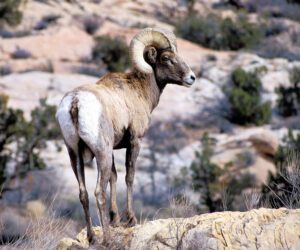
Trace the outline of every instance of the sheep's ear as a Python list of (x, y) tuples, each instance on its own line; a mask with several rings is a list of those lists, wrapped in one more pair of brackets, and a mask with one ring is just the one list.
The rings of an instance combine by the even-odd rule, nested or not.
[(152, 64), (156, 63), (157, 51), (154, 47), (150, 47), (148, 48), (146, 54), (147, 52), (147, 58), (151, 64)]

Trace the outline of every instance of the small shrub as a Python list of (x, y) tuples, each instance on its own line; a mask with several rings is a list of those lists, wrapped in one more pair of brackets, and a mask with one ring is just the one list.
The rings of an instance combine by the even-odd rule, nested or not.
[(186, 2), (185, 0), (188, 12), (193, 12), (194, 11), (195, 3), (196, 5), (196, 0), (186, 0)]
[[(16, 31), (6, 30), (5, 28), (1, 28), (0, 31), (0, 37), (4, 38), (8, 38), (21, 37), (27, 36), (31, 34), (31, 31), (29, 30), (24, 30)], [(0, 22), (1, 24), (1, 20)]]
[(295, 3), (299, 0), (274, 0), (270, 1), (252, 0), (247, 0), (245, 7), (248, 12), (258, 12), (259, 14), (263, 14), (263, 15), (275, 18), (281, 18), (283, 17), (298, 21), (300, 20), (300, 6)]
[(254, 154), (250, 151), (247, 151), (247, 150), (237, 154), (236, 156), (235, 165), (239, 167), (240, 168), (245, 168), (249, 167), (255, 163), (256, 159)]
[(211, 14), (205, 17), (198, 16), (194, 13), (187, 16), (176, 24), (176, 30), (178, 35), (184, 38), (200, 44), (206, 47), (219, 50), (225, 49), (226, 50), (237, 50), (245, 48), (249, 48), (259, 42), (263, 34), (260, 28), (254, 24), (249, 23), (246, 17), (241, 16), (235, 21), (229, 18), (223, 19), (215, 15)]
[(292, 20), (299, 21), (300, 21), (300, 11), (299, 0), (287, 0), (289, 1), (283, 0), (277, 0), (277, 3), (275, 3), (275, 7), (276, 5), (278, 6), (277, 8), (279, 13), (279, 17), (284, 17)]
[(12, 26), (16, 26), (17, 25), (21, 22), (22, 18), (22, 13), (19, 9), (20, 6), (23, 1), (24, 0), (2, 0), (0, 3), (0, 25), (7, 24)]
[(31, 57), (30, 51), (29, 53), (27, 50), (26, 50), (18, 47), (11, 55), (13, 59), (26, 59)]
[(291, 3), (300, 4), (300, 0), (287, 0), (288, 3)]
[[(31, 113), (31, 121), (25, 121), (22, 110), (9, 108), (7, 105), (8, 97), (0, 94), (0, 185), (3, 187), (2, 192), (6, 191), (7, 186), (11, 179), (23, 177), (29, 170), (36, 169), (41, 169), (46, 166), (42, 158), (39, 157), (40, 150), (46, 147), (46, 141), (58, 138), (60, 138), (60, 133), (55, 118), (56, 106), (47, 105), (43, 98), (40, 102), (40, 106), (34, 109)], [(8, 165), (13, 166), (14, 171), (11, 174), (8, 170)], [(17, 144), (13, 151), (9, 146), (13, 143)]]
[(12, 73), (12, 68), (11, 70), (10, 66), (6, 65), (2, 65), (4, 66), (0, 66), (0, 76), (2, 76), (7, 75)]
[(278, 111), (279, 113), (280, 114), (285, 117), (291, 116), (298, 115), (300, 111), (300, 68), (294, 68), (290, 73), (290, 81), (292, 86), (287, 87), (281, 86), (275, 90), (278, 95), (277, 104)]
[(42, 30), (48, 28), (49, 25), (54, 24), (55, 24), (60, 17), (61, 16), (52, 14), (50, 15), (45, 16), (42, 18), (43, 19), (39, 21), (34, 28), (36, 30)]
[(102, 21), (99, 16), (94, 15), (92, 16), (88, 16), (84, 17), (82, 21), (84, 30), (89, 34), (93, 35), (97, 30), (100, 26), (102, 22)]
[(230, 90), (226, 90), (225, 92), (228, 98), (231, 108), (229, 119), (233, 122), (242, 125), (255, 124), (260, 125), (268, 122), (270, 118), (271, 114), (271, 105), (269, 102), (261, 103), (261, 99), (260, 94), (262, 87), (261, 82), (256, 72), (248, 73), (241, 68), (237, 68), (232, 74), (231, 79), (232, 77), (233, 86)]
[(248, 22), (247, 18), (243, 16), (241, 16), (234, 22), (231, 18), (227, 18), (222, 21), (221, 28), (224, 39), (225, 48), (232, 50), (238, 50), (244, 48), (248, 48), (252, 47), (261, 40), (263, 33), (262, 35), (262, 30), (256, 25)]
[[(181, 171), (183, 175), (181, 178), (175, 178), (175, 185), (189, 184), (192, 189), (200, 194), (199, 205), (199, 209), (207, 211), (207, 210), (211, 212), (225, 210), (234, 210), (238, 207), (235, 203), (241, 194), (243, 190), (253, 186), (254, 181), (253, 176), (247, 173), (238, 173), (236, 170), (236, 165), (240, 168), (241, 161), (236, 163), (238, 164), (228, 163), (222, 168), (211, 161), (211, 159), (214, 153), (213, 149), (214, 143), (207, 133), (201, 139), (202, 146), (200, 150), (195, 152), (196, 159), (192, 163), (189, 169), (184, 167)], [(250, 162), (244, 162), (248, 164)]]
[(296, 208), (300, 208), (300, 154), (299, 156), (300, 148), (300, 134), (294, 135), (290, 129), (288, 133), (284, 140), (284, 145), (279, 147), (274, 159), (275, 164), (276, 168), (276, 173), (269, 173), (269, 177), (267, 182), (262, 188), (262, 202), (266, 203), (273, 208), (286, 207), (291, 209)]
[(209, 54), (206, 56), (206, 60), (212, 62), (218, 61), (217, 60), (218, 58), (213, 54)]
[(104, 62), (107, 66), (108, 71), (125, 71), (130, 66), (129, 49), (125, 42), (119, 37), (115, 38), (113, 38), (106, 36), (96, 37), (96, 44), (93, 50), (93, 59), (95, 62), (99, 61), (99, 60)]
[(7, 30), (3, 28), (1, 28), (0, 31), (0, 37), (5, 38), (9, 38), (13, 37), (13, 33), (12, 32)]
[(294, 135), (291, 129), (290, 130), (289, 128), (288, 133), (283, 139), (283, 141), (284, 145), (281, 145), (275, 155), (274, 160), (275, 164), (280, 168), (282, 168), (286, 162), (287, 158), (288, 158), (290, 153), (294, 151), (296, 152), (300, 152), (300, 134)]
[(300, 32), (295, 30), (294, 30), (292, 31), (291, 32), (291, 40), (293, 45), (300, 46)]
[(142, 29), (147, 28), (149, 25), (146, 23), (144, 23), (139, 21), (135, 23), (134, 23), (130, 26), (131, 28)]
[(295, 51), (290, 50), (284, 47), (284, 45), (274, 39), (265, 39), (257, 48), (256, 53), (261, 57), (269, 59), (278, 58), (284, 58), (290, 61), (296, 61), (300, 60), (300, 54)]
[(102, 67), (97, 65), (98, 66), (93, 65), (91, 66), (87, 64), (77, 67), (73, 69), (75, 73), (89, 75), (91, 76), (100, 77), (106, 72)]
[(274, 22), (270, 22), (266, 27), (264, 32), (266, 37), (279, 35), (280, 34), (288, 30), (288, 29), (285, 24), (281, 23), (283, 22), (278, 22), (272, 21)]
[(249, 73), (245, 72), (242, 68), (236, 68), (238, 69), (234, 70), (231, 76), (234, 86), (245, 91), (250, 93), (251, 94), (256, 95), (256, 94), (260, 93), (262, 87), (261, 82), (256, 73)]
[(43, 71), (53, 73), (55, 72), (55, 69), (52, 61), (48, 59), (47, 62), (47, 63), (43, 69), (41, 70)]
[(221, 19), (214, 15), (208, 15), (207, 17), (197, 16), (196, 14), (192, 14), (186, 16), (183, 20), (179, 20), (179, 21), (176, 25), (176, 31), (178, 35), (193, 42), (198, 43), (206, 47), (217, 49), (222, 49), (222, 42), (223, 38), (221, 33), (220, 20)]

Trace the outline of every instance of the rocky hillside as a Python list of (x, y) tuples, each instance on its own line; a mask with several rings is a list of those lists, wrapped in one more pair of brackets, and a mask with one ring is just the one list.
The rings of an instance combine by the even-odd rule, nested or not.
[[(206, 214), (189, 218), (177, 218), (163, 219), (149, 222), (127, 229), (120, 227), (112, 229), (113, 242), (109, 248), (124, 249), (182, 249), (239, 249), (259, 249), (263, 250), (276, 249), (280, 250), (287, 249), (299, 250), (300, 244), (299, 236), (300, 234), (300, 210), (294, 210), (280, 209), (276, 210), (266, 209), (259, 209), (246, 212), (229, 212)], [(81, 248), (88, 248), (88, 243), (85, 229), (77, 235), (76, 239), (66, 238), (62, 239), (57, 245), (57, 249), (62, 250)], [(100, 227), (95, 227), (94, 231), (101, 240), (102, 232)]]
[[(214, 34), (229, 23), (213, 23), (220, 18), (238, 20), (240, 14), (246, 14), (250, 22), (261, 27), (264, 33), (261, 42), (238, 50), (215, 48), (195, 41), (202, 38), (202, 33), (194, 36), (194, 41), (190, 36), (178, 35), (178, 52), (196, 73), (197, 79), (194, 85), (189, 89), (178, 86), (167, 86), (156, 109), (153, 113), (149, 131), (143, 140), (135, 178), (134, 203), (136, 214), (152, 218), (169, 216), (159, 212), (169, 205), (169, 200), (178, 193), (185, 191), (192, 206), (199, 206), (203, 194), (192, 187), (191, 176), (185, 175), (184, 166), (190, 171), (191, 163), (196, 159), (195, 152), (203, 149), (202, 137), (207, 132), (214, 143), (211, 161), (222, 169), (231, 168), (230, 174), (236, 176), (246, 173), (253, 177), (251, 189), (239, 193), (235, 209), (246, 210), (243, 198), (253, 189), (261, 191), (261, 186), (268, 181), (269, 173), (276, 173), (275, 161), (280, 147), (287, 144), (285, 139), (289, 129), (296, 135), (300, 129), (299, 114), (286, 117), (279, 114), (277, 104), (279, 96), (276, 90), (279, 86), (292, 87), (291, 71), (300, 67), (300, 28), (299, 5), (283, 0), (274, 1), (272, 6), (268, 5), (269, 1), (234, 1), (212, 0), (190, 1), (94, 0), (86, 1), (26, 0), (20, 6), (23, 17), (18, 26), (0, 25), (0, 94), (9, 95), (9, 107), (23, 109), (26, 120), (30, 118), (30, 112), (39, 105), (39, 98), (46, 98), (48, 104), (58, 105), (64, 93), (82, 84), (95, 82), (110, 69), (107, 62), (95, 58), (95, 46), (101, 44), (98, 37), (109, 36), (114, 40), (121, 39), (128, 45), (133, 36), (143, 27), (161, 27), (175, 31), (183, 17), (191, 17), (195, 14), (205, 17), (214, 15), (211, 26), (200, 25), (209, 39), (219, 37)], [(114, 234), (119, 234), (120, 242), (132, 249), (144, 249), (141, 244), (166, 250), (179, 243), (194, 250), (193, 242), (201, 242), (205, 249), (254, 249), (259, 243), (262, 249), (268, 249), (267, 244), (282, 249), (296, 247), (299, 228), (297, 220), (300, 211), (260, 209), (246, 213), (230, 212), (198, 216), (187, 219), (171, 219), (149, 222), (131, 229), (114, 228)], [(16, 218), (23, 217), (23, 211), (33, 201), (51, 208), (56, 215), (80, 224), (79, 229), (83, 227), (83, 213), (78, 197), (78, 184), (70, 167), (68, 154), (61, 140), (47, 142), (40, 153), (47, 166), (43, 171), (31, 171), (20, 179), (12, 181), (0, 200), (0, 210), (7, 225), (23, 229), (16, 237), (20, 237), (30, 223), (28, 218), (23, 220), (11, 219), (9, 213), (13, 210)], [(233, 86), (232, 74), (239, 66), (247, 72), (257, 74), (261, 84), (259, 96), (262, 102), (270, 102), (270, 119), (264, 124), (237, 124), (229, 119), (231, 106), (226, 90)], [(118, 179), (117, 190), (120, 209), (124, 208), (126, 186), (125, 181), (124, 150), (117, 150), (115, 156)], [(90, 196), (93, 223), (99, 225), (93, 196), (96, 179), (96, 169), (93, 163), (86, 169), (87, 186)], [(80, 233), (79, 242), (69, 239), (58, 244), (63, 249), (69, 248), (71, 244), (85, 245), (84, 233)], [(241, 7), (228, 6), (228, 2), (241, 2)], [(219, 192), (214, 198), (219, 199), (223, 195)], [(179, 228), (175, 237), (173, 230)], [(96, 231), (101, 235), (101, 230), (96, 227)], [(246, 28), (253, 27), (246, 22)], [(57, 145), (63, 148), (57, 152)]]

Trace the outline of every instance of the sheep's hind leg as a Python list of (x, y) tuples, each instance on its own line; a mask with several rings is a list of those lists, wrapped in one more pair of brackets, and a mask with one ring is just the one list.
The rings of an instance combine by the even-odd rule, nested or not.
[(134, 226), (137, 222), (133, 209), (133, 184), (135, 172), (135, 164), (139, 153), (140, 147), (139, 140), (135, 140), (130, 143), (130, 145), (127, 149), (126, 154), (126, 177), (125, 177), (127, 188), (127, 212), (126, 210), (127, 219), (126, 226), (129, 227)]
[(78, 147), (78, 154), (76, 155), (74, 151), (69, 147), (67, 146), (73, 171), (77, 179), (79, 186), (79, 198), (84, 210), (87, 227), (87, 237), (90, 243), (94, 243), (95, 237), (94, 233), (92, 229), (92, 223), (89, 210), (89, 201), (88, 194), (86, 189), (85, 180), (84, 168), (84, 164), (82, 156), (83, 142), (79, 140)]
[(115, 227), (116, 226), (118, 226), (120, 222), (120, 220), (117, 203), (116, 192), (117, 173), (115, 166), (114, 160), (114, 156), (112, 156), (112, 170), (110, 178), (110, 189), (111, 193), (110, 198), (110, 224)]
[(95, 191), (95, 195), (100, 216), (100, 218), (103, 230), (103, 243), (107, 245), (110, 241), (110, 233), (108, 219), (106, 213), (106, 192), (107, 186), (111, 176), (112, 162), (112, 149), (113, 148), (109, 149), (106, 148), (99, 152), (99, 151), (95, 153), (97, 164), (98, 171), (96, 188)]

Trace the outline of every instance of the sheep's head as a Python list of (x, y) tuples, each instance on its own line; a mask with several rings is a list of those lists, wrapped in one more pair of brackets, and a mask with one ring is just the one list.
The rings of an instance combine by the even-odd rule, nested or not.
[(195, 82), (195, 75), (189, 67), (177, 54), (177, 48), (176, 39), (173, 33), (162, 29), (146, 28), (136, 35), (133, 39), (130, 46), (132, 59), (134, 66), (140, 71), (147, 74), (150, 74), (154, 73), (157, 81), (162, 84), (172, 83), (182, 85), (189, 87)]

